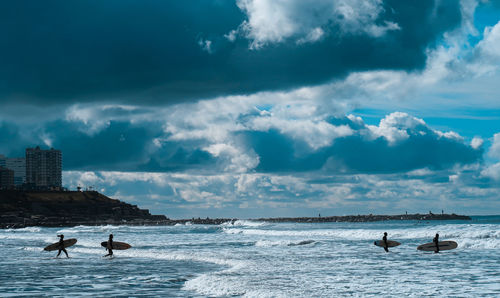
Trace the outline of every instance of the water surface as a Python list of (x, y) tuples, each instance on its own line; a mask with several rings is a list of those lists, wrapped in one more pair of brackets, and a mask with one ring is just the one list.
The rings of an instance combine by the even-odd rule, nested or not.
[[(289, 297), (296, 296), (332, 297), (336, 295), (373, 296), (412, 296), (419, 297), (427, 295), (454, 296), (500, 296), (500, 216), (483, 217), (474, 217), (472, 221), (399, 221), (368, 223), (319, 223), (303, 224), (283, 223), (277, 224), (242, 221), (218, 226), (188, 225), (149, 227), (107, 226), (94, 227), (50, 228), (33, 227), (22, 229), (0, 230), (0, 249), (4, 257), (0, 261), (0, 292), (2, 296), (76, 296), (81, 295), (104, 296), (162, 296), (166, 297), (205, 296)], [(459, 245), (457, 249), (436, 254), (419, 252), (415, 248), (420, 244), (430, 242), (437, 231), (443, 240), (455, 240)], [(78, 238), (77, 244), (67, 249), (71, 258), (54, 258), (57, 252), (44, 252), (43, 247), (58, 240), (56, 235), (61, 233), (67, 238)], [(107, 240), (109, 233), (113, 233), (115, 241), (129, 242), (134, 248), (124, 251), (116, 251), (113, 259), (101, 257), (106, 253), (99, 243)], [(403, 243), (388, 253), (373, 245), (373, 241), (381, 238), (385, 231), (389, 233), (389, 239)]]

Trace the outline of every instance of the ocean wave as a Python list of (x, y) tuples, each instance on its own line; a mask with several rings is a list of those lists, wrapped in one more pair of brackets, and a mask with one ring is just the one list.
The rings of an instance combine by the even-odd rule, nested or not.
[(200, 295), (214, 297), (219, 297), (242, 296), (247, 292), (243, 288), (234, 285), (226, 279), (224, 279), (217, 275), (211, 274), (203, 274), (195, 278), (187, 281), (186, 282), (183, 287), (183, 290), (192, 291), (196, 292)]
[(114, 225), (101, 225), (97, 226), (77, 225), (79, 226), (70, 227), (61, 229), (56, 232), (59, 233), (98, 233), (114, 231), (121, 230), (144, 229), (150, 229), (150, 227), (136, 226)]
[(41, 231), (41, 228), (39, 227), (24, 227), (26, 228), (22, 228), (16, 229), (10, 228), (3, 230), (6, 232), (17, 232), (15, 233), (23, 232), (36, 233)]
[(418, 228), (396, 229), (321, 229), (299, 230), (260, 229), (224, 228), (223, 232), (229, 234), (240, 234), (253, 236), (286, 237), (305, 237), (309, 236), (328, 239), (339, 240), (370, 240), (382, 238), (384, 232), (388, 232), (390, 239), (396, 240), (399, 239), (432, 239), (437, 231), (442, 239), (451, 238), (500, 239), (500, 231), (491, 228), (485, 229), (485, 227), (475, 226), (462, 227), (457, 225)]
[(220, 226), (225, 227), (258, 227), (263, 226), (268, 224), (266, 222), (247, 220), (237, 220), (233, 222), (226, 222), (221, 224)]
[[(202, 262), (215, 264), (228, 267), (233, 270), (243, 267), (246, 263), (243, 261), (231, 259), (229, 255), (225, 255), (205, 254), (197, 252), (184, 253), (161, 250), (154, 250), (150, 249), (146, 250), (140, 250), (132, 248), (128, 250), (118, 251), (114, 254), (119, 257), (142, 258), (147, 258), (159, 260), (191, 261), (196, 262)], [(104, 249), (83, 247), (76, 247), (71, 251), (80, 253), (100, 255)]]
[(259, 240), (255, 242), (255, 246), (258, 247), (263, 247), (284, 246), (294, 246), (307, 245), (316, 243), (316, 241), (312, 240), (292, 241), (287, 240), (277, 241), (263, 240)]

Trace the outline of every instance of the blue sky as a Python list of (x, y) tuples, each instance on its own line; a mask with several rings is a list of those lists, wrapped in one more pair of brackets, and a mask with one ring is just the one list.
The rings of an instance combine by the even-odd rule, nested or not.
[(269, 0), (129, 1), (33, 1), (0, 3), (0, 155), (23, 156), (24, 148), (38, 145), (62, 149), (64, 166), (63, 183), (70, 188), (91, 186), (105, 194), (174, 218), (197, 217), (252, 217), (329, 215), (442, 211), (470, 214), (500, 214), (500, 91), (500, 2), (492, 1), (311, 0), (273, 1)]

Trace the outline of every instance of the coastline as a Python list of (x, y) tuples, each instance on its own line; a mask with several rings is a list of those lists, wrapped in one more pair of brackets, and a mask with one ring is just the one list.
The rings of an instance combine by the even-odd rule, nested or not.
[[(238, 218), (209, 218), (171, 219), (163, 215), (153, 215), (146, 209), (140, 209), (137, 205), (133, 205), (113, 199), (95, 191), (29, 191), (1, 190), (0, 195), (0, 228), (23, 228), (32, 226), (51, 227), (67, 227), (83, 225), (91, 226), (112, 225), (150, 226), (161, 225), (192, 224), (217, 225), (237, 222)], [(472, 220), (469, 216), (453, 214), (430, 214), (376, 215), (358, 215), (315, 217), (285, 217), (248, 219), (253, 221), (277, 223), (312, 223), (335, 222), (369, 222), (399, 220)]]
[[(31, 219), (26, 219), (22, 222), (11, 223), (1, 222), (0, 229), (17, 228), (22, 228), (34, 226), (47, 227), (63, 227), (86, 226), (120, 225), (133, 226), (163, 226), (186, 225), (218, 225), (228, 223), (232, 224), (241, 219), (233, 218), (203, 218), (181, 219), (160, 219), (162, 220), (148, 219), (120, 220), (107, 219), (99, 220), (74, 220), (62, 217), (63, 218), (46, 218), (40, 221)], [(407, 214), (403, 215), (361, 215), (339, 216), (317, 217), (300, 217), (244, 219), (245, 220), (274, 223), (315, 223), (346, 222), (358, 223), (369, 222), (391, 221), (436, 220), (472, 220), (469, 216), (464, 215), (448, 214), (431, 215), (431, 214)]]

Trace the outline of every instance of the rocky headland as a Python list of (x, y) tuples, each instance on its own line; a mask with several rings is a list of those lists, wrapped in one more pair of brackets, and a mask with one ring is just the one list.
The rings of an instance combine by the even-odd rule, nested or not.
[(108, 197), (95, 191), (30, 191), (0, 190), (0, 228), (16, 228), (30, 226), (62, 226), (119, 224), (142, 225), (150, 225), (162, 223), (169, 220), (163, 215), (151, 215), (148, 210), (139, 208), (135, 205), (128, 204)]
[[(163, 215), (153, 215), (146, 209), (141, 209), (137, 206), (122, 202), (108, 197), (95, 191), (30, 191), (0, 190), (0, 228), (21, 228), (31, 226), (43, 226), (52, 227), (86, 225), (164, 225), (187, 224), (206, 224), (217, 225), (225, 223), (233, 223), (238, 219), (232, 218), (210, 218), (170, 219)], [(259, 218), (250, 220), (278, 223), (288, 222), (303, 223), (342, 222), (369, 222), (395, 220), (471, 220), (468, 216), (452, 214), (430, 214), (378, 215), (358, 215), (346, 216)]]

